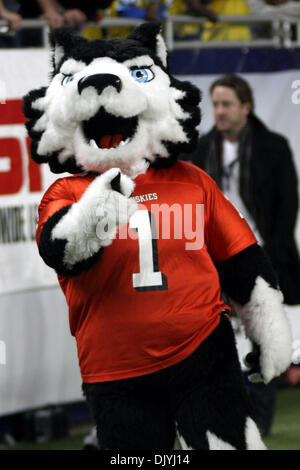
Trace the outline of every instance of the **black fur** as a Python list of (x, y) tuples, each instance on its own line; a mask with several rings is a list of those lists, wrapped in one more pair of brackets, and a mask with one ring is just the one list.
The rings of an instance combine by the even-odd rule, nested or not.
[[(180, 414), (177, 418), (179, 431), (184, 437), (187, 444), (194, 449), (209, 449), (206, 437), (206, 431), (208, 430), (224, 441), (229, 443), (238, 450), (246, 450), (245, 431), (246, 416), (253, 418), (253, 413), (247, 392), (245, 388), (235, 343), (234, 334), (230, 322), (227, 317), (223, 314), (219, 325), (200, 346), (194, 355), (194, 361), (183, 361), (181, 367), (186, 370), (182, 376), (177, 370), (181, 385), (181, 394), (186, 390), (193, 391), (180, 405), (179, 410)], [(199, 386), (193, 390), (192, 384), (196, 374)], [(179, 384), (174, 380), (173, 386), (178, 390)], [(205, 443), (206, 447), (200, 447)]]
[(24, 97), (23, 102), (23, 109), (24, 115), (28, 117), (29, 118), (37, 118), (37, 119), (42, 116), (42, 112), (31, 106), (33, 102), (34, 104), (36, 100), (44, 96), (47, 89), (47, 87), (40, 87), (42, 88), (32, 90)]
[[(37, 148), (38, 148), (39, 140), (39, 139), (32, 138), (32, 140), (30, 146), (30, 151), (31, 157), (35, 162), (39, 164), (48, 162), (48, 156), (43, 156), (39, 154)], [(29, 131), (29, 135), (31, 138), (31, 134)]]
[(197, 146), (198, 138), (198, 132), (197, 127), (201, 121), (201, 111), (199, 105), (201, 101), (201, 91), (190, 82), (181, 82), (172, 77), (171, 80), (171, 85), (186, 92), (186, 94), (184, 98), (178, 101), (185, 111), (190, 114), (191, 117), (185, 121), (180, 121), (183, 128), (189, 139), (187, 143), (175, 144), (171, 142), (164, 142), (164, 145), (167, 147), (170, 157), (166, 158), (159, 157), (149, 166), (157, 169), (162, 168), (169, 168), (175, 164), (180, 154), (193, 152)]
[(195, 150), (198, 140), (198, 132), (197, 127), (201, 121), (201, 113), (199, 105), (201, 98), (201, 93), (198, 88), (189, 82), (181, 82), (173, 78), (170, 85), (182, 90), (187, 94), (180, 100), (178, 102), (183, 109), (190, 115), (190, 118), (184, 121), (180, 119), (180, 122), (184, 130), (188, 137), (188, 142), (179, 144), (170, 142), (165, 142), (171, 159), (177, 159), (179, 154), (192, 152)]
[(63, 56), (62, 56), (58, 62), (55, 62), (55, 54), (52, 55), (52, 68), (51, 79), (58, 72), (62, 64), (66, 59), (70, 51), (82, 44), (86, 42), (86, 39), (78, 35), (78, 31), (74, 27), (70, 26), (65, 27), (53, 29), (50, 33), (49, 37), (53, 52), (56, 45), (61, 46), (64, 52)]
[(119, 192), (121, 195), (122, 193), (120, 184), (121, 178), (121, 173), (118, 173), (116, 177), (111, 180), (111, 186), (112, 190)]
[(257, 374), (257, 373), (261, 374), (261, 370), (260, 359), (261, 351), (260, 346), (255, 343), (254, 342), (253, 347), (253, 348), (251, 352), (247, 354), (244, 360), (245, 364), (249, 369), (247, 373), (248, 377), (252, 375), (253, 374)]
[(227, 260), (216, 265), (219, 274), (221, 286), (226, 295), (227, 295), (233, 300), (238, 302), (242, 305), (245, 305), (250, 299), (253, 288), (257, 277), (260, 276), (273, 288), (278, 288), (278, 282), (273, 268), (267, 256), (262, 248), (258, 244), (254, 244)]
[(50, 169), (53, 173), (58, 174), (65, 172), (71, 173), (72, 174), (76, 174), (83, 173), (85, 170), (76, 163), (75, 157), (71, 157), (67, 159), (64, 163), (60, 163), (59, 160), (59, 153), (61, 152), (53, 152), (50, 157), (48, 162)]
[(144, 450), (172, 450), (175, 436), (174, 421), (178, 422), (178, 429), (188, 445), (194, 449), (208, 450), (206, 431), (210, 431), (239, 450), (246, 450), (245, 431), (245, 421), (247, 416), (253, 416), (247, 393), (245, 389), (238, 359), (233, 332), (229, 320), (222, 316), (220, 324), (198, 348), (191, 356), (175, 365), (148, 375), (122, 380), (100, 383), (84, 383), (83, 389), (97, 425), (100, 448), (115, 450), (119, 449)]
[(156, 42), (156, 36), (159, 32), (161, 27), (160, 23), (154, 22), (149, 22), (142, 25), (135, 30), (125, 39), (112, 38), (107, 40), (99, 39), (91, 41), (75, 34), (71, 29), (59, 28), (53, 31), (51, 35), (51, 42), (52, 46), (58, 45), (62, 47), (64, 51), (64, 55), (56, 65), (53, 61), (53, 76), (58, 72), (62, 64), (67, 58), (71, 58), (82, 61), (87, 65), (94, 59), (100, 57), (109, 57), (120, 62), (142, 55), (150, 55), (156, 64), (165, 69), (161, 61), (155, 54)]
[(100, 247), (100, 250), (91, 257), (83, 261), (77, 263), (70, 269), (66, 267), (64, 261), (65, 249), (67, 240), (63, 239), (58, 239), (52, 240), (51, 236), (53, 229), (64, 215), (69, 211), (72, 205), (69, 205), (64, 207), (47, 220), (42, 230), (39, 243), (39, 251), (40, 255), (46, 264), (55, 270), (59, 275), (68, 276), (74, 276), (80, 274), (80, 273), (89, 269), (98, 261), (104, 249)]
[(161, 32), (161, 23), (154, 21), (155, 22), (150, 22), (142, 24), (139, 28), (134, 29), (129, 35), (128, 38), (136, 41), (152, 51), (152, 54), (155, 54), (156, 50), (156, 39), (157, 35)]
[(38, 119), (42, 116), (43, 112), (33, 107), (33, 105), (37, 100), (45, 95), (47, 88), (43, 86), (42, 88), (33, 90), (28, 93), (23, 99), (23, 114), (29, 119), (25, 122), (25, 126), (27, 130), (28, 134), (32, 138), (31, 145), (31, 156), (36, 163), (44, 163), (48, 162), (48, 156), (42, 156), (38, 154), (37, 149), (38, 144), (40, 139), (42, 135), (42, 132), (36, 131), (33, 129)]

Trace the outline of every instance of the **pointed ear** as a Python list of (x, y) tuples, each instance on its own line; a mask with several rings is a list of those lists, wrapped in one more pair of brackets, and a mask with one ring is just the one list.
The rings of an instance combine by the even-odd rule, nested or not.
[(142, 45), (150, 49), (154, 54), (158, 56), (162, 63), (166, 68), (167, 64), (167, 49), (163, 38), (161, 32), (162, 27), (160, 22), (154, 21), (155, 22), (150, 22), (144, 23), (139, 26), (132, 31), (128, 37), (130, 39), (136, 40)]
[(57, 72), (60, 65), (61, 61), (64, 56), (72, 56), (72, 50), (80, 44), (86, 40), (76, 34), (74, 28), (70, 27), (65, 27), (52, 30), (50, 34), (50, 43), (53, 49), (52, 64), (53, 62), (53, 75)]

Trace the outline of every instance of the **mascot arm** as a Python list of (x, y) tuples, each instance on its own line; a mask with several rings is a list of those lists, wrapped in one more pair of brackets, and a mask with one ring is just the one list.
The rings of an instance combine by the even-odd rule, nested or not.
[(79, 200), (63, 207), (56, 211), (44, 224), (38, 240), (40, 254), (44, 261), (60, 275), (76, 275), (92, 266), (99, 258), (104, 247), (111, 244), (116, 234), (119, 225), (126, 223), (137, 208), (137, 203), (130, 196), (134, 187), (133, 181), (128, 177), (122, 174), (119, 169), (113, 168), (97, 177), (92, 181)]
[[(246, 334), (258, 347), (259, 354), (257, 370), (250, 371), (249, 379), (254, 382), (262, 381), (267, 383), (284, 372), (291, 362), (292, 348), (292, 341), (290, 329), (283, 307), (283, 296), (277, 285), (277, 281), (272, 267), (262, 248), (255, 243), (236, 255), (217, 265), (222, 289), (228, 296), (234, 310), (241, 318), (245, 327)], [(248, 366), (252, 358), (255, 365), (255, 354), (248, 354)]]

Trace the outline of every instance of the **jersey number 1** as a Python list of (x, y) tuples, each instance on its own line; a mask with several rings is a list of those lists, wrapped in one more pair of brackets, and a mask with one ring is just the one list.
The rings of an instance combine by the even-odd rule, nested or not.
[(133, 283), (133, 287), (138, 290), (141, 291), (166, 290), (168, 288), (167, 283), (167, 278), (163, 273), (159, 271), (158, 264), (158, 256), (156, 230), (154, 218), (153, 214), (152, 214), (146, 210), (138, 210), (130, 219), (130, 228), (137, 230), (138, 234), (139, 250), (140, 272), (132, 274)]

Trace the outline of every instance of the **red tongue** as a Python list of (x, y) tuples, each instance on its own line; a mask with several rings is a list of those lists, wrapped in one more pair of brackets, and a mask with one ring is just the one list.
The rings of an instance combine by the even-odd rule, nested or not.
[(101, 137), (100, 142), (100, 147), (108, 149), (112, 147), (117, 147), (120, 143), (122, 139), (122, 135), (121, 134), (118, 134), (114, 135), (106, 135)]

